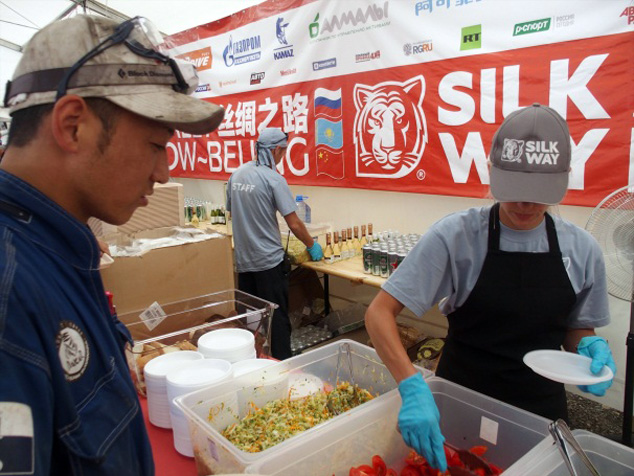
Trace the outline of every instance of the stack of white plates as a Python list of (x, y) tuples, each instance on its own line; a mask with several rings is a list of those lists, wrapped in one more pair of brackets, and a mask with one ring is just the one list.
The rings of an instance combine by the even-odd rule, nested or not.
[(173, 399), (179, 396), (231, 378), (233, 373), (231, 363), (225, 360), (217, 359), (203, 359), (175, 369), (169, 372), (166, 377), (167, 389), (167, 396), (169, 403), (169, 412), (171, 420), (175, 448), (180, 453), (189, 457), (193, 457), (193, 449), (191, 443), (188, 422), (184, 413), (174, 404)]
[(171, 428), (171, 422), (169, 412), (169, 402), (167, 396), (166, 374), (172, 370), (197, 360), (203, 360), (204, 356), (200, 353), (195, 351), (179, 351), (158, 356), (147, 363), (144, 367), (144, 377), (146, 385), (148, 412), (149, 421), (154, 425), (163, 428)]
[(222, 359), (234, 363), (244, 360), (256, 358), (255, 339), (253, 334), (249, 330), (232, 328), (230, 329), (220, 329), (203, 334), (198, 341), (198, 351), (202, 353), (206, 358)]

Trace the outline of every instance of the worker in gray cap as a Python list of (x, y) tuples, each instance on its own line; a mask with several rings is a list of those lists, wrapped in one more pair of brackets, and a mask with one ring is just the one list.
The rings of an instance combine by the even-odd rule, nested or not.
[(1, 285), (0, 328), (0, 419), (3, 429), (0, 456), (2, 474), (71, 475), (154, 475), (154, 463), (141, 409), (122, 348), (132, 338), (109, 308), (99, 271), (100, 248), (86, 223), (91, 216), (118, 226), (126, 222), (138, 207), (147, 205), (155, 183), (166, 183), (169, 175), (166, 145), (176, 129), (199, 135), (210, 132), (219, 126), (224, 114), (222, 107), (190, 97), (197, 84), (196, 70), (190, 65), (178, 62), (160, 49), (162, 38), (148, 21), (137, 17), (119, 24), (107, 18), (82, 15), (50, 24), (35, 34), (27, 46), (6, 90), (5, 103), (12, 117), (8, 146), (0, 166), (0, 273)]
[[(399, 427), (407, 444), (426, 457), (434, 467), (445, 470), (446, 464), (439, 424), (442, 420), (429, 388), (410, 361), (398, 337), (395, 318), (405, 306), (421, 317), (436, 303), (448, 319), (448, 333), (436, 375), (551, 420), (568, 418), (564, 384), (536, 373), (524, 362), (525, 355), (532, 351), (565, 349), (589, 357), (587, 373), (598, 374), (606, 367), (617, 372), (608, 341), (595, 334), (595, 328), (610, 323), (605, 266), (599, 245), (589, 233), (549, 211), (549, 207), (559, 204), (566, 194), (572, 157), (570, 135), (565, 119), (551, 107), (535, 104), (516, 111), (507, 116), (494, 135), (489, 159), (491, 192), (496, 201), (492, 206), (473, 208), (447, 216), (431, 227), (385, 284), (370, 305), (365, 318), (367, 330), (379, 354), (399, 384), (402, 404), (399, 416)], [(581, 390), (600, 396), (613, 384), (611, 380), (580, 386)]]
[(322, 246), (312, 237), (296, 213), (297, 209), (294, 198), (284, 177), (277, 173), (276, 166), (284, 157), (288, 144), (288, 135), (278, 128), (267, 128), (262, 130), (256, 143), (256, 160), (243, 164), (230, 177), (227, 189), (226, 205), (233, 221), (233, 235), (235, 247), (235, 262), (238, 275), (238, 285), (240, 290), (278, 304), (273, 318), (271, 344), (273, 356), (279, 359), (291, 357), (290, 339), (291, 329), (288, 313), (288, 275), (291, 264), (286, 262), (276, 215), (278, 210), (295, 236), (305, 244), (312, 260), (318, 261), (323, 258)]

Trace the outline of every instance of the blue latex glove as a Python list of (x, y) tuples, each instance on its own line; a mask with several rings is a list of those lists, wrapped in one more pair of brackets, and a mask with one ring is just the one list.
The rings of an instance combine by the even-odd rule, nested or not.
[[(598, 374), (606, 364), (616, 375), (616, 366), (609, 346), (607, 342), (604, 338), (597, 336), (587, 336), (581, 339), (577, 347), (577, 352), (582, 355), (592, 358), (590, 369), (593, 374)], [(597, 396), (604, 396), (606, 391), (612, 384), (612, 378), (611, 380), (591, 385), (586, 385), (578, 386), (579, 389)]]
[(311, 247), (307, 247), (307, 251), (308, 251), (311, 257), (312, 261), (320, 261), (323, 257), (323, 251), (321, 246), (316, 240)]
[(405, 443), (419, 454), (425, 457), (432, 467), (444, 472), (447, 468), (447, 464), (443, 446), (445, 440), (441, 433), (439, 424), (440, 416), (431, 391), (419, 372), (399, 382), (398, 388), (402, 399), (402, 404), (398, 418), (398, 425)]

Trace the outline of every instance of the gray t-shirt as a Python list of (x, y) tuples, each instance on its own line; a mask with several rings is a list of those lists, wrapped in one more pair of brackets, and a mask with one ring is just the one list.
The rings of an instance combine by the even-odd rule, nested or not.
[(232, 216), (235, 261), (237, 273), (269, 270), (283, 261), (284, 251), (282, 247), (276, 213), (278, 211), (285, 216), (297, 210), (293, 196), (284, 177), (267, 166), (258, 165), (253, 161), (242, 165), (230, 176), (227, 188), (226, 207)]
[[(464, 304), (478, 280), (487, 252), (488, 226), (490, 207), (470, 209), (449, 215), (435, 223), (420, 240), (382, 288), (417, 315), (421, 316), (437, 303), (442, 313), (448, 315)], [(577, 298), (576, 304), (569, 317), (568, 328), (591, 328), (604, 326), (610, 323), (605, 267), (602, 252), (596, 240), (586, 231), (556, 216), (553, 217), (565, 268)], [(548, 252), (548, 242), (544, 220), (537, 228), (527, 231), (517, 231), (501, 225), (500, 250), (513, 252)]]

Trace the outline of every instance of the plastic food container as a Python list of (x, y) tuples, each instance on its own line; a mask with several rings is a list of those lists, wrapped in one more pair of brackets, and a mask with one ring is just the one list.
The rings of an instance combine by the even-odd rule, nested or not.
[[(348, 419), (365, 407), (369, 407), (384, 398), (389, 391), (396, 389), (396, 383), (374, 349), (350, 340), (341, 340), (307, 352), (267, 367), (256, 370), (236, 379), (176, 398), (175, 403), (187, 416), (190, 426), (190, 434), (199, 475), (230, 473), (242, 473), (248, 465), (304, 440), (313, 441), (335, 422)], [(259, 453), (251, 453), (241, 450), (220, 434), (229, 425), (238, 421), (247, 414), (249, 402), (265, 403), (282, 398), (288, 398), (293, 392), (306, 394), (317, 389), (330, 388), (336, 384), (337, 379), (336, 370), (339, 354), (344, 344), (350, 345), (353, 375), (356, 384), (378, 396), (373, 400), (309, 429)], [(346, 359), (342, 358), (339, 375), (339, 381), (350, 381), (350, 374)], [(425, 370), (423, 375), (432, 376), (431, 372)], [(242, 381), (247, 377), (251, 378), (251, 382)]]
[[(347, 476), (351, 467), (371, 463), (372, 456), (377, 454), (383, 457), (389, 467), (400, 473), (410, 450), (405, 444), (397, 429), (398, 414), (401, 404), (400, 394), (395, 390), (382, 398), (370, 402), (346, 418), (336, 419), (320, 433), (311, 434), (271, 455), (250, 464), (245, 471), (249, 474), (265, 474), (269, 476), (321, 476), (326, 475)], [(432, 377), (427, 382), (433, 394), (441, 416), (441, 429), (447, 441), (457, 447), (468, 449), (476, 445), (486, 445), (488, 449), (484, 456), (486, 460), (505, 469), (542, 441), (548, 433), (549, 420), (493, 399), (440, 378)]]
[[(126, 347), (126, 356), (137, 391), (145, 397), (146, 391), (143, 373), (144, 366), (155, 357), (166, 353), (184, 350), (198, 351), (197, 342), (200, 337), (211, 330), (224, 329), (236, 329), (247, 330), (253, 335), (256, 357), (270, 357), (270, 331), (273, 312), (277, 305), (235, 289), (232, 289), (171, 303), (157, 305), (153, 307), (120, 315), (119, 319), (125, 324), (132, 336), (135, 345)], [(254, 355), (250, 353), (245, 358), (250, 358)]]
[[(634, 472), (634, 449), (587, 431), (583, 430), (573, 430), (572, 432), (581, 447), (598, 470), (600, 474), (612, 476), (631, 476)], [(533, 449), (504, 472), (503, 476), (566, 476), (570, 474), (562, 457), (554, 442), (553, 438), (549, 436)], [(573, 454), (572, 461), (575, 468), (580, 475), (590, 474), (580, 459), (569, 445)]]

